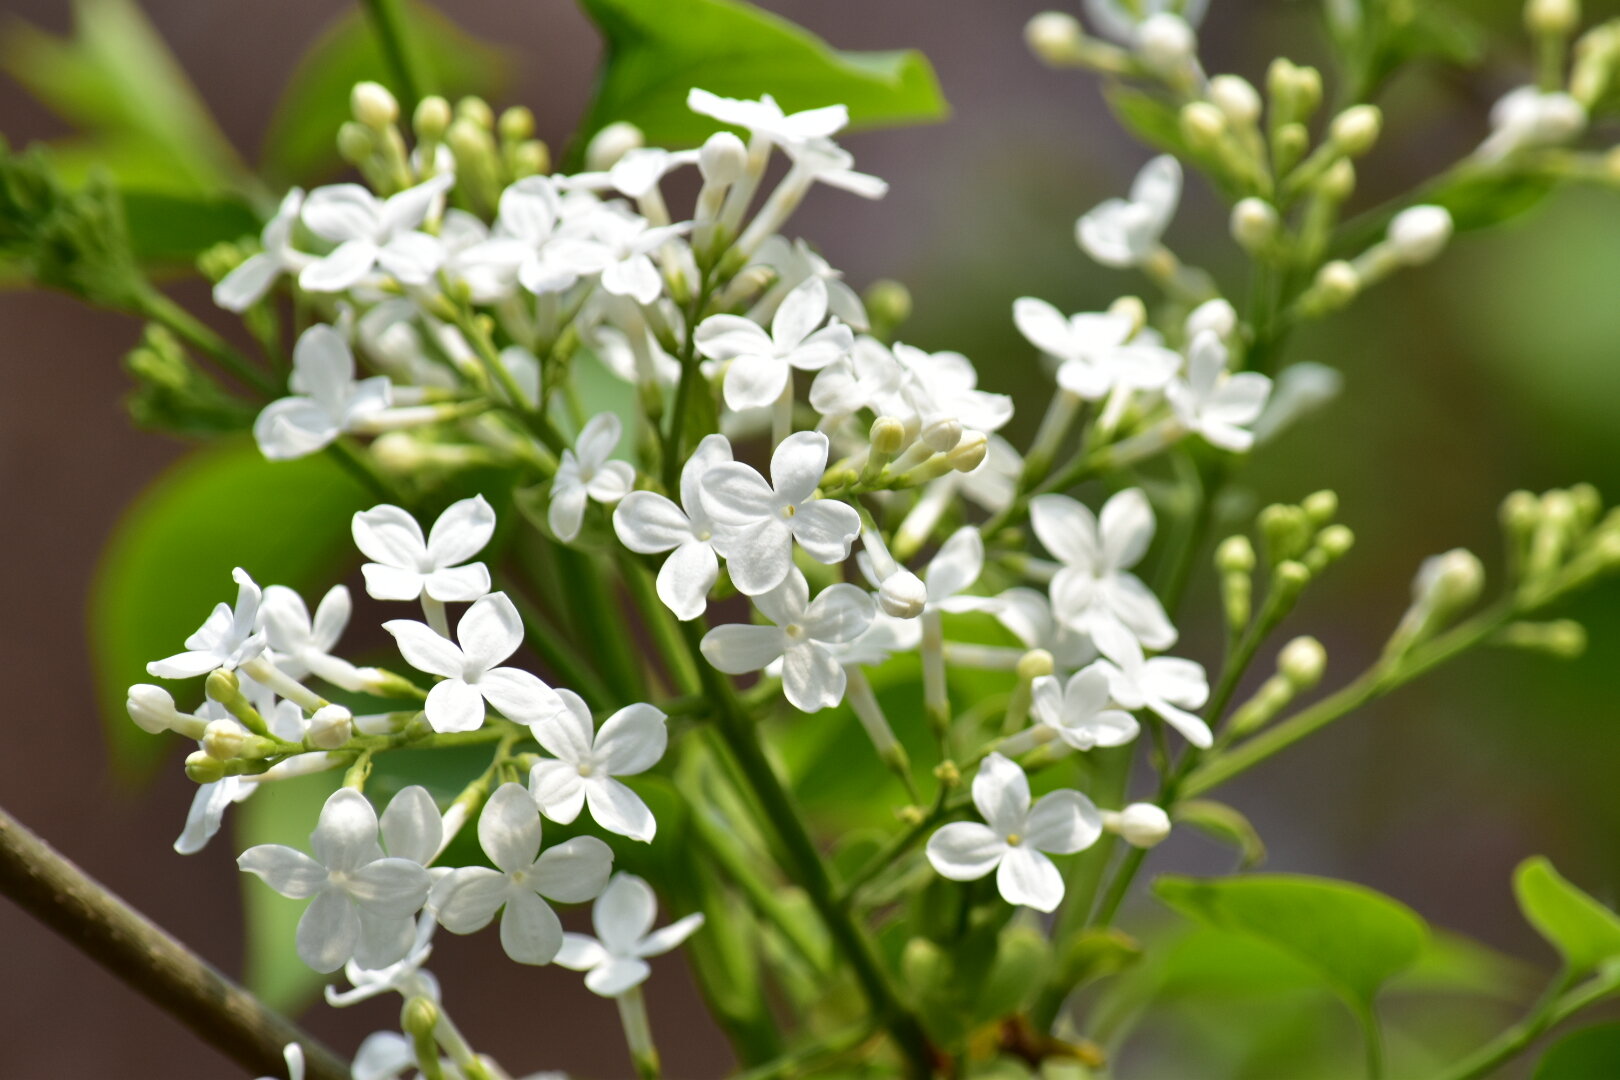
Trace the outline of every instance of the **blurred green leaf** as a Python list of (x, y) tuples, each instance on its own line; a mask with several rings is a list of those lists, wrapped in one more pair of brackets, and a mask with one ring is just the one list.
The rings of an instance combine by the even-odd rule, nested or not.
[(1140, 944), (1124, 932), (1112, 927), (1093, 927), (1076, 935), (1063, 944), (1055, 983), (1068, 992), (1093, 980), (1124, 971), (1139, 961), (1143, 954)]
[(245, 201), (231, 197), (187, 196), (155, 191), (125, 189), (122, 196), (131, 249), (140, 262), (191, 263), (200, 254), (216, 244), (259, 234), (261, 224), (258, 216)]
[(1519, 907), (1527, 920), (1560, 954), (1573, 973), (1583, 973), (1620, 954), (1620, 917), (1561, 876), (1545, 857), (1537, 856), (1526, 860), (1515, 870), (1514, 889)]
[(1550, 177), (1510, 172), (1467, 173), (1437, 190), (1428, 201), (1446, 208), (1452, 215), (1457, 230), (1471, 230), (1497, 225), (1516, 217), (1538, 206), (1555, 188), (1556, 182)]
[(650, 143), (665, 145), (695, 144), (717, 128), (715, 122), (686, 108), (687, 93), (696, 86), (727, 97), (753, 98), (772, 93), (786, 111), (794, 111), (840, 103), (848, 106), (853, 129), (940, 120), (948, 111), (929, 62), (918, 51), (852, 52), (839, 50), (792, 23), (737, 0), (580, 0), (581, 6), (604, 34), (606, 55), (596, 94), (579, 133), (580, 143), (608, 123), (627, 120), (641, 127)]
[(1218, 927), (1245, 933), (1275, 946), (1311, 967), (1363, 1014), (1369, 1010), (1380, 985), (1417, 962), (1429, 933), (1423, 920), (1404, 905), (1362, 886), (1320, 878), (1277, 874), (1202, 880), (1180, 877), (1161, 877), (1153, 885), (1160, 899), (1184, 915)]
[(1620, 1077), (1620, 1023), (1605, 1023), (1582, 1029), (1564, 1037), (1550, 1047), (1537, 1064), (1531, 1080), (1599, 1080), (1603, 1078)]
[(1190, 800), (1176, 805), (1175, 820), (1193, 827), (1223, 843), (1235, 848), (1240, 853), (1240, 867), (1247, 869), (1262, 863), (1266, 856), (1266, 847), (1258, 832), (1246, 816), (1231, 806), (1210, 800)]
[(145, 664), (178, 651), (216, 603), (235, 596), (229, 572), (242, 565), (264, 586), (275, 582), (304, 590), (325, 580), (348, 553), (351, 513), (371, 504), (371, 493), (325, 455), (283, 463), (267, 463), (250, 441), (231, 439), (195, 452), (164, 473), (130, 508), (108, 542), (91, 589), (89, 624), (92, 659), (115, 769), (133, 780), (146, 776), (173, 744), (173, 739), (148, 736), (130, 722), (123, 706), (128, 685), (149, 680)]
[[(370, 80), (389, 85), (394, 79), (371, 25), (357, 8), (343, 15), (313, 43), (290, 78), (274, 114), (260, 154), (264, 169), (280, 182), (309, 184), (320, 180), (340, 164), (336, 143), (338, 128), (350, 117), (349, 96), (354, 83)], [(425, 3), (407, 4), (428, 75), (437, 92), (453, 100), (465, 94), (496, 98), (507, 84), (513, 63), (508, 51), (467, 34), (441, 13)]]
[(1156, 96), (1119, 84), (1110, 84), (1104, 90), (1105, 99), (1122, 126), (1151, 146), (1165, 152), (1183, 156), (1187, 154), (1185, 142), (1181, 135), (1178, 108), (1173, 104)]

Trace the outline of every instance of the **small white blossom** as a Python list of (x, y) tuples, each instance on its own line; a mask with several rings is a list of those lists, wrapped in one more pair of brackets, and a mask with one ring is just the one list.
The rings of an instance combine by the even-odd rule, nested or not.
[(182, 831), (172, 845), (176, 853), (183, 855), (194, 854), (202, 850), (218, 831), (222, 824), (225, 811), (231, 805), (245, 800), (257, 790), (257, 783), (241, 776), (226, 776), (219, 780), (199, 785), (191, 803)]
[(347, 587), (336, 585), (325, 594), (312, 618), (302, 597), (295, 590), (275, 584), (265, 589), (258, 618), (277, 667), (295, 680), (313, 674), (341, 688), (353, 691), (363, 689), (364, 678), (354, 665), (331, 654), (346, 627), (352, 611), (352, 603)]
[(802, 238), (790, 242), (779, 234), (764, 240), (755, 256), (754, 264), (770, 267), (777, 275), (774, 283), (749, 312), (749, 317), (762, 324), (774, 314), (788, 295), (803, 283), (813, 278), (821, 280), (827, 289), (829, 312), (858, 332), (868, 329), (869, 321), (861, 296), (842, 279), (842, 273), (833, 267)]
[(625, 497), (635, 485), (635, 470), (628, 462), (609, 460), (619, 441), (623, 430), (617, 414), (603, 412), (592, 418), (583, 428), (573, 449), (564, 449), (552, 485), (547, 521), (554, 534), (563, 541), (570, 542), (577, 538), (583, 522), (587, 499), (610, 505)]
[(213, 301), (222, 308), (239, 313), (259, 302), (284, 274), (297, 274), (314, 258), (294, 249), (291, 242), (304, 198), (303, 190), (295, 187), (285, 195), (276, 213), (264, 227), (261, 236), (261, 251), (247, 258), (214, 286)]
[(1123, 745), (1135, 739), (1139, 732), (1139, 723), (1130, 713), (1111, 707), (1109, 674), (1107, 669), (1096, 664), (1073, 675), (1064, 685), (1054, 676), (1042, 676), (1034, 680), (1031, 711), (1038, 723), (1047, 728), (1067, 745), (1077, 750), (1085, 751), (1098, 747), (1110, 747)]
[(1098, 400), (1118, 386), (1133, 389), (1159, 389), (1165, 386), (1181, 367), (1181, 356), (1144, 334), (1139, 335), (1131, 317), (1117, 313), (1082, 313), (1066, 317), (1046, 301), (1025, 297), (1014, 302), (1014, 320), (1019, 330), (1031, 343), (1060, 362), (1055, 379), (1062, 388), (1087, 400)]
[(574, 692), (564, 689), (556, 692), (563, 706), (529, 726), (534, 738), (553, 759), (541, 759), (532, 767), (529, 779), (530, 791), (540, 811), (549, 819), (565, 824), (575, 821), (583, 805), (602, 829), (643, 842), (651, 842), (656, 830), (654, 815), (639, 796), (615, 777), (640, 774), (653, 766), (663, 755), (668, 739), (665, 714), (651, 704), (637, 703), (618, 710), (596, 730), (586, 703)]
[(235, 568), (232, 575), (238, 586), (238, 596), (234, 607), (223, 602), (219, 603), (202, 626), (184, 641), (188, 651), (147, 664), (148, 673), (159, 678), (180, 679), (194, 677), (218, 669), (231, 670), (257, 657), (265, 648), (266, 638), (258, 628), (258, 614), (262, 596), (261, 590), (244, 569)]
[(1030, 501), (1031, 523), (1036, 534), (1048, 551), (1064, 564), (1051, 583), (1052, 611), (1062, 623), (1091, 637), (1102, 651), (1109, 653), (1112, 641), (1123, 636), (1160, 650), (1175, 642), (1176, 632), (1158, 600), (1140, 579), (1128, 571), (1145, 555), (1156, 527), (1152, 509), (1141, 489), (1132, 488), (1116, 494), (1106, 502), (1099, 518), (1088, 507), (1065, 495), (1040, 495)]
[(481, 495), (454, 502), (436, 520), (425, 540), (416, 518), (397, 506), (383, 504), (353, 515), (352, 536), (359, 550), (372, 561), (361, 566), (368, 592), (375, 599), (409, 601), (424, 596), (440, 602), (470, 602), (488, 593), (491, 582), (488, 569), (483, 562), (466, 562), (486, 546), (495, 528), (495, 513)]
[(703, 354), (718, 361), (729, 361), (723, 385), (726, 405), (734, 411), (767, 406), (779, 399), (790, 384), (792, 369), (818, 371), (851, 352), (854, 341), (851, 328), (836, 322), (818, 330), (827, 317), (829, 296), (825, 281), (812, 277), (793, 290), (776, 310), (769, 335), (751, 319), (725, 314), (710, 316), (699, 325), (695, 334), (696, 345)]
[(351, 788), (341, 788), (327, 799), (309, 843), (314, 857), (281, 845), (260, 845), (246, 850), (237, 861), (241, 870), (256, 874), (277, 892), (292, 899), (312, 899), (297, 927), (296, 945), (299, 958), (319, 973), (334, 972), (352, 958), (366, 968), (387, 967), (408, 953), (414, 934), (414, 916), (427, 899), (431, 883), (427, 870), (409, 859), (384, 856), (378, 841), (378, 819), (367, 798)]
[(524, 724), (533, 723), (560, 707), (556, 694), (532, 673), (513, 667), (497, 666), (517, 649), (523, 639), (522, 622), (510, 599), (499, 591), (480, 598), (462, 615), (455, 632), (459, 645), (439, 635), (424, 623), (411, 620), (391, 620), (382, 626), (393, 635), (405, 660), (418, 670), (442, 677), (430, 692), (424, 706), (428, 722), (436, 732), (471, 731), (483, 726), (486, 700), (510, 720)]
[(269, 460), (287, 460), (307, 455), (328, 446), (341, 434), (359, 430), (389, 409), (393, 395), (391, 382), (385, 375), (356, 380), (354, 356), (342, 335), (332, 326), (317, 323), (301, 334), (294, 349), (293, 372), (288, 383), (293, 395), (273, 401), (259, 413), (252, 430), (262, 454)]
[(1168, 814), (1156, 804), (1140, 803), (1131, 803), (1118, 812), (1108, 811), (1103, 813), (1104, 830), (1118, 835), (1133, 847), (1145, 849), (1156, 846), (1167, 838), (1172, 830), (1172, 823)]
[(1256, 372), (1228, 373), (1226, 369), (1229, 357), (1227, 348), (1213, 332), (1205, 331), (1196, 336), (1189, 347), (1188, 370), (1185, 380), (1177, 380), (1168, 387), (1166, 396), (1178, 421), (1188, 430), (1201, 436), (1212, 445), (1235, 452), (1244, 452), (1252, 446), (1255, 436), (1246, 428), (1260, 417), (1271, 391), (1271, 379)]
[(825, 417), (838, 418), (851, 415), (863, 409), (881, 413), (897, 409), (909, 411), (909, 405), (900, 396), (906, 373), (888, 347), (874, 338), (863, 335), (856, 338), (848, 356), (841, 358), (818, 372), (810, 387), (809, 400), (812, 408)]
[(1086, 253), (1103, 265), (1119, 268), (1137, 266), (1159, 248), (1163, 234), (1174, 214), (1180, 199), (1182, 184), (1182, 170), (1175, 157), (1164, 155), (1152, 160), (1142, 169), (1133, 183), (1129, 199), (1110, 198), (1079, 219), (1076, 229), (1077, 240)]
[(1013, 416), (1013, 401), (1008, 395), (982, 391), (977, 388), (977, 372), (970, 360), (960, 353), (949, 351), (930, 353), (897, 341), (891, 351), (904, 373), (901, 395), (911, 403), (919, 428), (926, 429), (941, 419), (957, 421), (963, 429), (989, 433), (1000, 430)]
[(1521, 86), (1509, 92), (1496, 102), (1490, 114), (1492, 131), (1474, 153), (1482, 161), (1497, 162), (1525, 148), (1556, 146), (1572, 140), (1584, 130), (1588, 121), (1587, 110), (1576, 99), (1561, 91), (1544, 92), (1535, 86)]
[(483, 928), (504, 908), (500, 930), (501, 944), (509, 957), (519, 963), (539, 965), (551, 962), (563, 945), (562, 924), (546, 900), (581, 902), (601, 894), (611, 871), (612, 851), (596, 837), (580, 836), (541, 852), (542, 822), (534, 802), (520, 783), (505, 783), (489, 796), (478, 822), (479, 843), (496, 868), (464, 867), (451, 872), (435, 890), (439, 922), (452, 933), (467, 934)]
[(416, 230), (454, 180), (451, 175), (441, 175), (382, 200), (358, 184), (339, 184), (313, 190), (303, 204), (302, 220), (317, 235), (338, 245), (332, 252), (302, 268), (299, 285), (310, 292), (340, 292), (360, 283), (378, 267), (404, 284), (426, 284), (443, 263), (445, 251), (438, 238)]
[(1212, 732), (1204, 719), (1184, 710), (1202, 707), (1208, 701), (1209, 689), (1206, 674), (1202, 666), (1191, 660), (1161, 656), (1145, 659), (1134, 638), (1123, 636), (1115, 643), (1117, 647), (1109, 658), (1097, 663), (1108, 673), (1111, 697), (1122, 707), (1131, 710), (1148, 709), (1175, 728), (1192, 744), (1202, 750), (1213, 744)]
[(849, 117), (846, 106), (836, 105), (786, 114), (771, 95), (767, 94), (757, 101), (724, 98), (705, 90), (694, 88), (688, 93), (687, 106), (693, 111), (732, 126), (745, 128), (755, 137), (786, 149), (800, 147), (835, 134), (847, 125)]
[(1000, 754), (990, 753), (981, 764), (972, 784), (972, 799), (985, 823), (954, 822), (938, 828), (927, 844), (926, 855), (938, 874), (955, 881), (976, 880), (996, 871), (998, 890), (1006, 902), (1050, 913), (1061, 903), (1065, 890), (1062, 876), (1046, 854), (1071, 854), (1089, 848), (1102, 834), (1102, 818), (1095, 806), (1081, 792), (1064, 789), (1047, 794), (1032, 804), (1027, 777), (1018, 765)]
[(705, 508), (702, 495), (702, 478), (712, 466), (733, 460), (729, 441), (720, 434), (705, 436), (681, 470), (679, 506), (665, 496), (649, 491), (631, 491), (615, 508), (613, 520), (616, 533), (626, 548), (641, 554), (669, 553), (656, 577), (657, 596), (682, 621), (698, 617), (706, 610), (708, 594), (718, 578), (719, 563), (715, 548), (716, 525)]
[(643, 983), (652, 972), (645, 960), (670, 952), (704, 924), (704, 914), (693, 913), (659, 930), (652, 929), (657, 913), (656, 897), (651, 887), (641, 878), (622, 872), (615, 875), (593, 905), (592, 919), (595, 936), (565, 932), (562, 947), (555, 959), (559, 965), (586, 972), (586, 988), (603, 997), (616, 997)]
[(438, 924), (433, 914), (425, 910), (418, 918), (414, 937), (410, 949), (403, 958), (382, 968), (368, 969), (351, 960), (344, 967), (345, 977), (351, 982), (351, 989), (341, 992), (329, 983), (325, 988), (325, 998), (329, 1006), (340, 1008), (351, 1006), (387, 993), (399, 993), (404, 997), (423, 996), (436, 1001), (440, 996), (437, 981), (432, 974), (422, 969), (432, 952), (432, 935)]
[(609, 294), (628, 297), (645, 306), (655, 302), (663, 291), (663, 280), (649, 255), (665, 244), (689, 230), (689, 223), (653, 227), (645, 218), (625, 211), (616, 211), (610, 206), (591, 219), (593, 237), (601, 246), (598, 253), (575, 252), (581, 259), (573, 264), (580, 274), (598, 273), (601, 288)]

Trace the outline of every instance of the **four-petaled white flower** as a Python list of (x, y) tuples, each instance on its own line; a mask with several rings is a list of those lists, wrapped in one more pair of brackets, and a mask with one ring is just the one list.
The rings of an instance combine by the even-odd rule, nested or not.
[(370, 803), (358, 791), (343, 787), (327, 799), (310, 841), (313, 858), (284, 845), (261, 845), (248, 849), (237, 859), (240, 869), (256, 874), (276, 892), (293, 899), (313, 899), (297, 926), (296, 947), (301, 960), (320, 973), (334, 972), (352, 958), (365, 968), (383, 968), (406, 956), (414, 936), (414, 917), (426, 900), (432, 883), (427, 870), (410, 858), (385, 857), (378, 842), (378, 818)]
[(1164, 387), (1182, 366), (1179, 354), (1157, 343), (1147, 332), (1139, 335), (1131, 317), (1116, 313), (1081, 313), (1066, 317), (1046, 301), (1027, 297), (1014, 301), (1014, 321), (1025, 338), (1061, 363), (1055, 376), (1060, 387), (1088, 400), (1099, 400), (1115, 388), (1156, 389)]
[(702, 479), (710, 467), (733, 460), (730, 442), (721, 434), (705, 436), (682, 469), (680, 481), (681, 505), (653, 491), (632, 491), (614, 508), (613, 523), (619, 539), (627, 548), (641, 554), (670, 553), (656, 577), (657, 596), (683, 622), (701, 616), (707, 607), (707, 597), (718, 576), (718, 558), (714, 547), (718, 527), (703, 504)]
[(650, 843), (657, 829), (653, 814), (638, 795), (615, 777), (640, 774), (656, 764), (665, 751), (668, 739), (665, 714), (651, 704), (637, 703), (618, 710), (596, 730), (587, 704), (574, 692), (563, 689), (556, 691), (563, 707), (529, 726), (535, 740), (554, 758), (537, 761), (530, 772), (530, 790), (540, 811), (549, 819), (565, 824), (575, 821), (583, 805), (589, 807), (591, 816), (604, 830)]
[(1175, 157), (1164, 155), (1149, 161), (1134, 180), (1129, 199), (1109, 198), (1077, 221), (1076, 234), (1080, 246), (1096, 261), (1107, 266), (1122, 268), (1138, 265), (1159, 248), (1162, 236), (1177, 208), (1182, 189), (1182, 170)]
[(754, 597), (754, 604), (775, 625), (730, 624), (710, 629), (701, 642), (701, 651), (713, 666), (730, 675), (758, 671), (780, 658), (785, 696), (792, 705), (806, 713), (837, 705), (843, 700), (847, 679), (837, 648), (858, 638), (872, 624), (875, 608), (871, 595), (855, 586), (842, 583), (827, 587), (811, 602), (806, 578), (797, 568), (792, 568), (780, 586)]
[(1110, 694), (1118, 705), (1129, 710), (1148, 709), (1175, 728), (1192, 744), (1201, 749), (1208, 749), (1213, 743), (1212, 731), (1203, 719), (1185, 710), (1202, 707), (1208, 701), (1209, 691), (1206, 673), (1200, 664), (1186, 659), (1160, 656), (1145, 659), (1135, 640), (1127, 636), (1120, 638), (1117, 651), (1096, 664), (1107, 672), (1110, 682)]
[(258, 628), (258, 614), (262, 596), (261, 590), (245, 570), (236, 567), (232, 575), (238, 586), (238, 596), (234, 607), (223, 602), (218, 603), (202, 626), (185, 641), (187, 651), (147, 664), (147, 672), (153, 676), (172, 679), (189, 678), (222, 668), (229, 671), (257, 657), (265, 648), (266, 638)]
[(558, 191), (555, 180), (545, 176), (531, 176), (515, 182), (501, 194), (496, 237), (465, 252), (467, 258), (513, 267), (517, 280), (529, 291), (540, 295), (562, 291), (572, 286), (581, 276), (605, 265), (608, 252), (590, 236), (589, 223), (602, 209), (593, 196), (583, 192), (565, 194)]
[(352, 988), (341, 992), (329, 983), (325, 988), (324, 995), (328, 1005), (337, 1008), (348, 1007), (384, 994), (397, 992), (406, 997), (421, 995), (438, 1001), (439, 989), (436, 977), (422, 968), (432, 953), (432, 936), (438, 924), (432, 912), (425, 910), (417, 919), (415, 935), (409, 950), (403, 958), (382, 968), (368, 969), (350, 960), (344, 967), (344, 973)]
[(1065, 891), (1063, 878), (1046, 854), (1071, 854), (1089, 848), (1102, 834), (1102, 816), (1086, 795), (1067, 789), (1051, 792), (1032, 804), (1027, 777), (1018, 765), (1000, 754), (990, 753), (981, 764), (972, 784), (972, 799), (985, 823), (955, 822), (940, 827), (929, 840), (926, 850), (929, 861), (943, 877), (959, 881), (976, 880), (996, 871), (998, 889), (1005, 901), (1049, 913), (1061, 903)]
[(1037, 722), (1070, 747), (1083, 751), (1099, 747), (1111, 747), (1123, 745), (1135, 739), (1139, 732), (1139, 723), (1130, 713), (1111, 707), (1110, 691), (1111, 681), (1108, 668), (1095, 663), (1069, 678), (1066, 685), (1050, 675), (1037, 678), (1033, 684), (1032, 712)]
[(746, 128), (754, 137), (786, 149), (797, 148), (831, 136), (847, 125), (849, 117), (846, 105), (834, 105), (786, 114), (769, 93), (757, 101), (725, 98), (694, 87), (687, 96), (687, 107), (693, 111), (732, 126)]
[(353, 515), (352, 535), (358, 549), (372, 561), (361, 566), (369, 595), (377, 599), (407, 601), (425, 596), (440, 602), (471, 602), (488, 593), (492, 581), (484, 562), (465, 562), (484, 548), (495, 530), (495, 513), (480, 494), (451, 504), (434, 523), (426, 540), (416, 519), (400, 507), (384, 504)]
[(1271, 390), (1271, 379), (1257, 372), (1227, 373), (1228, 351), (1214, 331), (1202, 331), (1190, 343), (1186, 378), (1172, 383), (1165, 393), (1178, 421), (1188, 430), (1201, 436), (1212, 445), (1235, 452), (1248, 451), (1256, 437), (1246, 428), (1260, 417)]
[(564, 449), (552, 485), (547, 521), (554, 534), (566, 543), (578, 537), (588, 499), (611, 505), (627, 495), (635, 484), (635, 469), (626, 462), (609, 460), (621, 437), (622, 427), (617, 414), (604, 412), (593, 417), (583, 428), (573, 449)]
[(1158, 600), (1141, 580), (1128, 571), (1144, 556), (1156, 527), (1151, 506), (1142, 491), (1132, 487), (1109, 498), (1098, 518), (1080, 502), (1063, 495), (1040, 495), (1030, 501), (1031, 521), (1036, 534), (1048, 551), (1064, 564), (1050, 584), (1053, 614), (1068, 627), (1090, 636), (1100, 651), (1112, 656), (1115, 642), (1125, 636), (1157, 650), (1171, 646), (1178, 636)]
[(303, 599), (295, 590), (273, 584), (264, 590), (259, 619), (277, 668), (296, 680), (312, 674), (350, 691), (361, 689), (363, 680), (355, 666), (331, 654), (346, 626), (352, 611), (352, 602), (347, 588), (340, 583), (325, 593), (312, 618)]
[(589, 253), (583, 253), (577, 267), (580, 273), (599, 272), (599, 284), (609, 294), (628, 297), (645, 306), (657, 300), (663, 289), (663, 280), (651, 258), (651, 253), (689, 230), (690, 223), (654, 227), (644, 218), (628, 212), (619, 212), (610, 204), (591, 220), (592, 234), (600, 247)]
[(242, 312), (263, 298), (284, 273), (297, 273), (314, 258), (294, 249), (291, 240), (304, 199), (304, 191), (295, 187), (285, 195), (276, 213), (264, 227), (261, 236), (261, 251), (247, 258), (214, 286), (212, 296), (217, 305), (229, 311)]
[(693, 913), (659, 930), (652, 931), (657, 912), (656, 897), (651, 887), (642, 879), (622, 871), (615, 875), (593, 905), (592, 921), (596, 936), (565, 932), (562, 947), (555, 959), (558, 965), (585, 972), (586, 988), (603, 997), (616, 997), (643, 983), (652, 972), (645, 960), (670, 952), (704, 924), (704, 914)]
[(773, 268), (778, 279), (750, 311), (750, 317), (762, 323), (777, 310), (787, 295), (804, 282), (816, 277), (824, 282), (828, 292), (828, 309), (834, 316), (858, 332), (869, 329), (869, 320), (861, 297), (849, 284), (842, 280), (842, 273), (833, 267), (802, 238), (791, 242), (777, 234), (763, 241), (755, 257), (755, 264)]
[(796, 432), (782, 441), (772, 455), (769, 484), (754, 468), (739, 462), (720, 463), (704, 472), (700, 484), (703, 505), (712, 518), (726, 529), (715, 537), (716, 550), (727, 559), (732, 581), (740, 591), (753, 597), (779, 586), (791, 570), (794, 540), (813, 558), (827, 565), (845, 560), (860, 529), (860, 516), (853, 507), (835, 500), (814, 497), (826, 468), (830, 443), (820, 432)]
[(556, 694), (532, 673), (513, 667), (497, 666), (517, 649), (523, 639), (523, 624), (511, 600), (499, 591), (480, 598), (463, 614), (456, 628), (457, 644), (440, 635), (424, 623), (412, 620), (391, 620), (382, 626), (393, 635), (404, 659), (420, 671), (443, 677), (429, 692), (424, 708), (429, 725), (440, 733), (477, 730), (484, 722), (486, 700), (510, 720), (523, 724), (533, 723), (561, 707)]
[(294, 350), (293, 371), (288, 384), (293, 394), (270, 403), (258, 414), (252, 430), (262, 454), (269, 460), (288, 460), (304, 456), (328, 446), (342, 433), (356, 431), (388, 409), (392, 401), (392, 387), (388, 376), (375, 376), (356, 381), (354, 355), (338, 330), (326, 324), (314, 324), (300, 336)]
[(518, 783), (505, 783), (489, 796), (478, 822), (478, 841), (496, 868), (466, 867), (453, 871), (434, 889), (439, 922), (452, 933), (465, 934), (484, 928), (503, 907), (500, 932), (501, 944), (509, 957), (519, 963), (541, 965), (551, 962), (563, 944), (563, 930), (547, 899), (569, 903), (586, 901), (600, 894), (609, 879), (613, 855), (606, 843), (594, 837), (581, 835), (541, 852), (542, 826), (540, 814), (527, 791)]
[(792, 369), (818, 371), (851, 352), (855, 340), (849, 327), (837, 322), (817, 330), (827, 318), (829, 296), (826, 282), (813, 276), (788, 294), (774, 314), (769, 335), (759, 324), (740, 316), (721, 314), (704, 319), (695, 332), (697, 349), (712, 359), (730, 362), (722, 385), (727, 407), (736, 410), (764, 407), (776, 402), (790, 385)]
[(302, 218), (312, 232), (338, 245), (332, 252), (304, 267), (299, 276), (300, 287), (312, 292), (341, 292), (361, 282), (378, 267), (404, 284), (424, 285), (441, 266), (446, 253), (440, 239), (416, 230), (445, 191), (454, 183), (452, 175), (442, 174), (383, 200), (358, 184), (339, 184), (313, 190), (303, 204)]
[(965, 429), (987, 433), (997, 431), (1009, 421), (1013, 414), (1013, 402), (1008, 395), (977, 390), (977, 372), (968, 357), (953, 351), (929, 352), (898, 342), (893, 346), (892, 353), (904, 372), (901, 394), (911, 405), (923, 428), (940, 418), (955, 419)]

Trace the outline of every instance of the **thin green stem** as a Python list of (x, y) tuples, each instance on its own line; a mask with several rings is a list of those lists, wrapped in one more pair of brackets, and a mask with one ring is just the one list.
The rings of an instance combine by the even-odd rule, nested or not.
[[(1491, 1075), (1502, 1065), (1521, 1053), (1543, 1033), (1561, 1020), (1613, 991), (1620, 980), (1620, 974), (1600, 978), (1572, 992), (1568, 991), (1574, 980), (1574, 974), (1566, 968), (1557, 975), (1526, 1016), (1471, 1054), (1442, 1071), (1435, 1080), (1478, 1080)], [(1592, 994), (1593, 984), (1601, 987), (1600, 993)]]
[(164, 327), (188, 343), (203, 351), (228, 372), (256, 391), (267, 396), (276, 394), (279, 388), (272, 377), (249, 361), (244, 355), (162, 292), (149, 288), (143, 291), (140, 302), (140, 314)]
[(540, 656), (543, 662), (563, 681), (579, 693), (594, 707), (604, 707), (615, 699), (596, 669), (577, 652), (564, 634), (520, 591), (510, 581), (501, 581), (501, 586), (516, 607), (525, 625), (526, 641)]
[(376, 33), (385, 59), (397, 84), (404, 115), (411, 116), (422, 97), (432, 92), (431, 79), (422, 55), (416, 46), (416, 41), (402, 0), (362, 0), (362, 6)]

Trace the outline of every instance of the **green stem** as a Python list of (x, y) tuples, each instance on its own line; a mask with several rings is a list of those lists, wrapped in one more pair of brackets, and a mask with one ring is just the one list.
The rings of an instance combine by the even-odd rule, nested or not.
[(164, 327), (185, 341), (206, 353), (222, 367), (251, 388), (267, 396), (275, 395), (280, 389), (273, 379), (217, 334), (164, 294), (155, 289), (145, 289), (141, 297), (139, 313)]
[(680, 468), (682, 464), (684, 430), (694, 391), (700, 375), (695, 343), (695, 332), (702, 313), (710, 300), (714, 286), (711, 274), (705, 274), (701, 288), (686, 319), (685, 336), (680, 357), (681, 371), (673, 404), (669, 428), (662, 445), (662, 471), (665, 488), (672, 493), (678, 493)]
[(594, 668), (583, 659), (559, 629), (509, 581), (500, 581), (501, 587), (513, 602), (525, 624), (526, 640), (550, 669), (595, 708), (602, 708), (616, 699)]
[(1357, 1018), (1363, 1037), (1365, 1051), (1366, 1069), (1368, 1080), (1382, 1080), (1385, 1074), (1384, 1050), (1382, 1032), (1375, 1009), (1370, 1003), (1364, 1007), (1356, 1010)]
[[(1573, 972), (1565, 969), (1554, 979), (1526, 1017), (1471, 1054), (1443, 1071), (1436, 1080), (1475, 1080), (1492, 1075), (1496, 1069), (1522, 1052), (1538, 1037), (1561, 1020), (1613, 991), (1620, 980), (1620, 974), (1600, 978), (1570, 993), (1566, 993), (1573, 981)], [(1599, 992), (1593, 993), (1594, 985), (1600, 987)]]
[(410, 116), (423, 96), (431, 92), (431, 79), (421, 54), (416, 47), (415, 38), (402, 0), (362, 0), (362, 5), (375, 30), (385, 59), (397, 83), (404, 115)]
[(575, 629), (581, 634), (607, 680), (608, 700), (617, 706), (640, 699), (644, 688), (643, 670), (635, 654), (633, 641), (618, 601), (595, 560), (585, 552), (559, 544), (554, 549), (561, 585)]
[(682, 694), (698, 694), (700, 687), (697, 670), (684, 647), (673, 615), (658, 597), (652, 573), (644, 563), (621, 549), (619, 561), (628, 590), (651, 635), (677, 691)]

